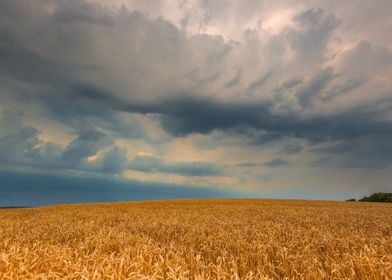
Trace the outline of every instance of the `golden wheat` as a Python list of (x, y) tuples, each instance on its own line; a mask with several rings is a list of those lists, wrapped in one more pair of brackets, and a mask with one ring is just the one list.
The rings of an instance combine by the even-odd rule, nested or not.
[(174, 201), (97, 204), (58, 206), (24, 209), (0, 210), (0, 279), (7, 279), (392, 279), (392, 205), (363, 203), (255, 200), (186, 200)]

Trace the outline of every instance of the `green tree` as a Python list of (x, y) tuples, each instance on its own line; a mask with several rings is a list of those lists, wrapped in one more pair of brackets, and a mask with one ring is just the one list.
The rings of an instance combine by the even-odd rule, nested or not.
[(368, 197), (364, 197), (358, 201), (365, 202), (392, 202), (392, 193), (386, 193), (378, 192), (380, 193), (375, 193), (371, 195)]

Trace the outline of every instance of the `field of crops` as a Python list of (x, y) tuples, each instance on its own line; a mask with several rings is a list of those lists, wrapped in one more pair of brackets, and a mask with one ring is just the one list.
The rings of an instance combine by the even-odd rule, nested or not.
[(392, 279), (392, 204), (337, 202), (253, 200), (187, 200), (181, 201), (163, 201), (56, 206), (37, 208), (0, 210), (0, 279)]

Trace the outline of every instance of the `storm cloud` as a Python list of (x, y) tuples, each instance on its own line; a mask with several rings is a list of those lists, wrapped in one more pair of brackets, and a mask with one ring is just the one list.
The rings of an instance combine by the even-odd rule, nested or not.
[(367, 1), (300, 1), (300, 5), (293, 5), (292, 1), (280, 0), (270, 6), (262, 1), (198, 1), (166, 3), (134, 1), (106, 1), (6, 0), (0, 2), (0, 162), (9, 170), (50, 170), (120, 176), (133, 179), (171, 181), (174, 176), (182, 185), (197, 177), (202, 184), (259, 189), (259, 174), (269, 172), (268, 178), (276, 179), (276, 185), (284, 179), (275, 177), (273, 168), (290, 176), (299, 170), (309, 175), (308, 182), (314, 180), (309, 169), (328, 169), (331, 173), (351, 169), (371, 177), (375, 169), (383, 174), (374, 179), (378, 185), (386, 186), (392, 166), (392, 51), (390, 30), (392, 23), (388, 10), (392, 10), (391, 1), (378, 0), (370, 7)]

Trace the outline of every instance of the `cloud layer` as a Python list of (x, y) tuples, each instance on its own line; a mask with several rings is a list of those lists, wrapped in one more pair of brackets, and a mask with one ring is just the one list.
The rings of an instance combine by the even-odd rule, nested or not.
[[(97, 174), (188, 185), (215, 185), (237, 189), (251, 189), (258, 193), (305, 188), (311, 192), (328, 187), (332, 193), (341, 189), (363, 192), (390, 188), (392, 157), (392, 41), (390, 30), (392, 23), (388, 10), (392, 9), (390, 1), (378, 0), (371, 5), (366, 1), (283, 1), (268, 5), (262, 1), (152, 1), (148, 4), (142, 1), (87, 1), (35, 0), (29, 1), (9, 0), (0, 2), (0, 160), (5, 169)], [(321, 174), (334, 177), (328, 184), (316, 184)]]

